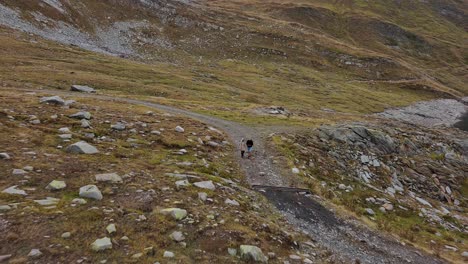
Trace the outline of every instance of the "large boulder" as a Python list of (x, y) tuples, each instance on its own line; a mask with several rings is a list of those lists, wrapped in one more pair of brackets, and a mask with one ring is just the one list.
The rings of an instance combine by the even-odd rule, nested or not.
[(240, 254), (242, 259), (248, 261), (252, 261), (266, 263), (268, 260), (266, 256), (263, 253), (261, 249), (255, 246), (249, 245), (241, 245), (240, 248)]
[(79, 190), (79, 196), (83, 198), (88, 198), (98, 200), (102, 200), (103, 197), (101, 192), (96, 185), (88, 185), (81, 187)]
[(100, 152), (93, 146), (84, 141), (80, 141), (71, 145), (66, 148), (66, 152), (74, 154), (95, 154)]
[(71, 91), (81, 92), (88, 93), (94, 93), (96, 92), (95, 89), (88, 86), (80, 85), (72, 85), (71, 87)]
[(58, 96), (53, 96), (49, 97), (44, 97), (40, 99), (41, 104), (42, 103), (45, 103), (59, 105), (65, 105), (65, 100)]

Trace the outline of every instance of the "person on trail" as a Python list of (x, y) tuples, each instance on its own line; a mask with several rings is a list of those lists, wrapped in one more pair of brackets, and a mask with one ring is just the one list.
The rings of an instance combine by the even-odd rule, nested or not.
[(247, 147), (246, 146), (244, 138), (242, 138), (239, 144), (239, 148), (241, 153), (241, 158), (244, 158), (245, 152)]
[(252, 139), (250, 139), (246, 141), (247, 150), (248, 154), (248, 158), (251, 158), (252, 154), (253, 146), (254, 144)]

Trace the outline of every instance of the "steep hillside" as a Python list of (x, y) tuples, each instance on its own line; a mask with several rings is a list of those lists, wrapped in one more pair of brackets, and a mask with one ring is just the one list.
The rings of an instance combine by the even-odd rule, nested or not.
[[(394, 88), (436, 91), (438, 96), (458, 96), (468, 93), (464, 84), (467, 72), (465, 68), (467, 24), (464, 18), (467, 8), (466, 3), (448, 0), (440, 1), (293, 1), (127, 1), (120, 0), (92, 1), (19, 1), (5, 0), (0, 6), (0, 24), (67, 44), (75, 45), (89, 50), (133, 58), (147, 62), (164, 62), (186, 67), (209, 66), (227, 59), (234, 59), (250, 66), (263, 65), (287, 69), (304, 68), (308, 73), (315, 72), (340, 76), (330, 85), (345, 86), (349, 82), (384, 82)], [(308, 86), (322, 86), (326, 84), (307, 81)], [(300, 86), (305, 84), (295, 79), (290, 85)], [(281, 81), (285, 80), (288, 76), (280, 76)], [(230, 72), (232, 66), (225, 69)]]

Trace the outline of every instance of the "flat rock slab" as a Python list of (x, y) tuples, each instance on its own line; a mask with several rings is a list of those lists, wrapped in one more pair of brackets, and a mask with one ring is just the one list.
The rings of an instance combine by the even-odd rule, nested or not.
[(72, 85), (70, 90), (73, 91), (78, 92), (91, 93), (95, 93), (96, 91), (95, 89), (88, 86), (80, 85)]
[(40, 99), (41, 104), (42, 103), (45, 103), (59, 105), (65, 105), (65, 100), (58, 96), (53, 96), (49, 97), (44, 97)]
[(66, 152), (74, 154), (96, 154), (100, 152), (93, 146), (84, 141), (80, 141), (71, 145), (66, 148)]
[(193, 184), (195, 186), (199, 188), (213, 190), (217, 189), (216, 188), (212, 181), (203, 181), (201, 182), (197, 182)]
[(104, 238), (98, 239), (95, 240), (91, 245), (92, 250), (97, 251), (103, 251), (108, 249), (112, 249), (112, 243), (110, 239), (111, 238), (105, 237)]
[(61, 190), (67, 187), (65, 181), (54, 180), (48, 184), (46, 188), (47, 189), (56, 191), (57, 190)]
[(78, 112), (69, 116), (70, 118), (81, 119), (87, 119), (87, 120), (91, 119), (91, 113), (86, 111), (82, 111)]
[(176, 220), (180, 220), (184, 219), (187, 215), (187, 211), (183, 209), (177, 208), (167, 208), (160, 211), (163, 215), (168, 215), (172, 217), (172, 218)]
[(17, 195), (22, 195), (26, 196), (28, 194), (23, 190), (17, 189), (17, 188), (16, 184), (15, 186), (12, 186), (2, 191), (2, 193), (12, 194)]

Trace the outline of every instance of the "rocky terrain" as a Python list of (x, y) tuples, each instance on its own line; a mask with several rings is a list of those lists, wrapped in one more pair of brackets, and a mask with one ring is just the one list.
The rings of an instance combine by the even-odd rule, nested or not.
[(232, 146), (222, 133), (201, 123), (144, 107), (80, 98), (54, 96), (50, 97), (33, 93), (17, 93), (2, 91), (1, 96), (1, 169), (0, 190), (0, 261), (11, 263), (123, 263), (187, 262), (208, 263), (220, 262), (231, 263), (252, 259), (281, 263), (291, 255), (303, 260), (308, 258), (326, 261), (328, 253), (313, 246), (308, 238), (295, 232), (261, 196), (247, 188), (239, 171), (230, 154)]
[(321, 197), (361, 218), (370, 220), (370, 224), (379, 230), (397, 235), (405, 243), (409, 243), (429, 250), (440, 256), (462, 260), (467, 254), (466, 240), (468, 220), (466, 209), (468, 162), (468, 143), (466, 132), (449, 129), (436, 129), (424, 128), (414, 125), (407, 125), (393, 121), (383, 121), (376, 123), (362, 122), (320, 127), (311, 131), (294, 135), (274, 135), (273, 139), (287, 158), (294, 173), (301, 175), (304, 185), (310, 188)]

